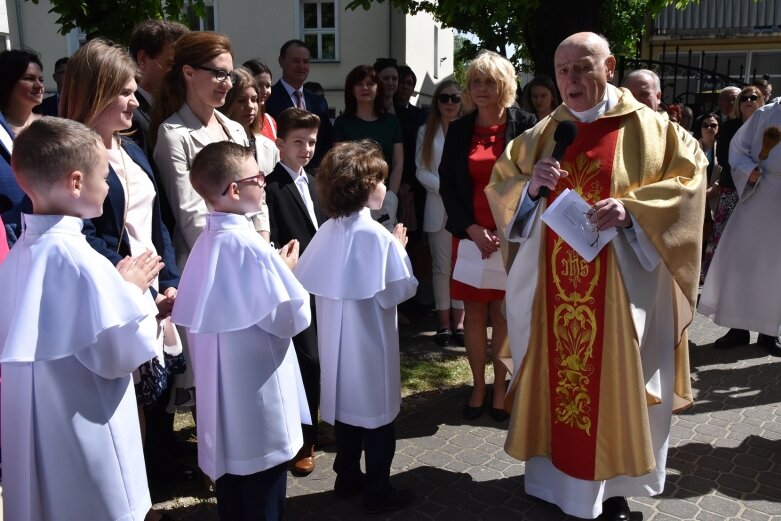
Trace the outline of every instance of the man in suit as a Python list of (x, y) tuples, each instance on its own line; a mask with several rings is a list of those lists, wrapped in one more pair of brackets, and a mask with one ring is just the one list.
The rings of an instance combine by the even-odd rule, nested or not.
[[(314, 187), (314, 178), (308, 175), (304, 169), (310, 162), (316, 148), (318, 127), (321, 123), (318, 116), (300, 108), (288, 108), (277, 117), (278, 133), (277, 143), (282, 159), (266, 178), (266, 200), (269, 211), (271, 241), (281, 246), (294, 239), (299, 241), (300, 255), (304, 252), (319, 227), (326, 219), (319, 207)], [(314, 298), (312, 304), (312, 324), (293, 339), (312, 420), (312, 425), (302, 425), (304, 445), (292, 462), (292, 470), (298, 475), (307, 475), (315, 469), (314, 448), (317, 441), (317, 424), (320, 389), (320, 367), (317, 343)]]
[(148, 158), (152, 158), (151, 142), (148, 138), (152, 107), (159, 90), (163, 76), (173, 67), (174, 51), (177, 40), (189, 30), (180, 23), (163, 20), (148, 20), (138, 24), (131, 35), (130, 46), (130, 54), (138, 65), (141, 77), (136, 94), (139, 105), (134, 112), (132, 129), (137, 131), (133, 135), (133, 139), (146, 153)]
[(55, 63), (54, 72), (52, 76), (56, 84), (56, 92), (55, 94), (44, 99), (43, 101), (36, 111), (43, 115), (50, 116), (58, 116), (58, 111), (61, 88), (62, 82), (66, 72), (67, 64), (70, 58), (66, 57), (58, 59)]
[(141, 78), (135, 95), (139, 104), (133, 114), (131, 132), (132, 138), (145, 153), (152, 166), (159, 190), (163, 215), (163, 221), (169, 230), (173, 231), (175, 220), (166, 194), (162, 187), (156, 166), (153, 161), (153, 149), (149, 129), (154, 101), (158, 94), (163, 76), (173, 67), (174, 51), (177, 40), (189, 30), (180, 23), (163, 20), (148, 20), (138, 24), (131, 35), (130, 46), (130, 54), (138, 65)]
[(302, 88), (309, 74), (310, 64), (310, 51), (303, 41), (294, 39), (286, 42), (281, 47), (278, 61), (282, 71), (282, 77), (273, 85), (265, 106), (267, 112), (276, 119), (286, 108), (295, 107), (306, 110), (317, 115), (320, 119), (320, 125), (317, 135), (317, 144), (314, 155), (309, 163), (310, 172), (316, 170), (322, 158), (333, 144), (333, 131), (328, 112), (328, 106), (324, 97)]

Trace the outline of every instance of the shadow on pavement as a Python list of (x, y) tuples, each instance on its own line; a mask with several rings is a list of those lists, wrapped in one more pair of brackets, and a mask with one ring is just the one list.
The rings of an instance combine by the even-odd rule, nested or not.
[(692, 386), (695, 393), (695, 406), (681, 413), (682, 416), (694, 415), (709, 411), (743, 409), (781, 402), (781, 360), (779, 361), (753, 365), (740, 368), (712, 368), (702, 369), (692, 374)]
[(668, 473), (667, 484), (663, 496), (685, 499), (710, 495), (714, 490), (723, 495), (739, 499), (744, 503), (753, 502), (748, 507), (765, 512), (770, 515), (781, 515), (781, 440), (770, 440), (754, 435), (746, 437), (737, 447), (716, 447), (706, 443), (690, 443), (669, 449), (667, 465), (668, 469), (675, 469), (678, 473)]

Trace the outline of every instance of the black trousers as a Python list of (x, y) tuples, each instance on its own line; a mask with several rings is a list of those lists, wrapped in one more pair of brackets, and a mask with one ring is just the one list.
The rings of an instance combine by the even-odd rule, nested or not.
[(278, 521), (284, 518), (286, 495), (287, 469), (287, 462), (254, 474), (244, 476), (225, 474), (216, 480), (215, 490), (217, 501), (218, 518), (223, 521)]
[(294, 337), (293, 342), (301, 373), (304, 389), (308, 402), (312, 425), (301, 425), (305, 444), (317, 444), (318, 409), (320, 398), (320, 368), (318, 351), (314, 309), (314, 299), (312, 299), (312, 325)]
[(150, 481), (155, 483), (154, 488), (157, 488), (157, 482), (165, 482), (176, 478), (176, 468), (179, 457), (174, 428), (174, 414), (166, 411), (170, 396), (173, 378), (170, 379), (168, 387), (154, 404), (143, 406), (146, 428), (144, 453), (148, 477)]
[(337, 473), (337, 480), (346, 485), (353, 483), (361, 479), (360, 459), (362, 450), (365, 453), (366, 471), (364, 485), (364, 500), (369, 501), (385, 497), (392, 489), (389, 478), (396, 445), (394, 422), (373, 429), (369, 429), (351, 425), (336, 421), (335, 425), (336, 447), (336, 455), (332, 469)]

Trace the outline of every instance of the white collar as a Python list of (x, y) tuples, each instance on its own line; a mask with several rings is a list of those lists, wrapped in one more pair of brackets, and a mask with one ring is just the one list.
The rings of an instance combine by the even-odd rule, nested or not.
[(282, 78), (280, 78), (280, 82), (283, 86), (290, 97), (292, 97), (294, 91), (300, 91), (303, 96), (303, 85), (301, 88), (297, 89), (288, 83)]
[(594, 106), (589, 109), (580, 112), (570, 109), (570, 111), (575, 118), (584, 123), (590, 123), (601, 117), (617, 103), (617, 96), (612, 85), (608, 84), (606, 87), (602, 100)]
[(287, 171), (291, 178), (295, 182), (301, 182), (308, 183), (308, 179), (305, 171), (303, 167), (297, 172), (289, 167), (284, 163), (280, 161), (280, 165)]

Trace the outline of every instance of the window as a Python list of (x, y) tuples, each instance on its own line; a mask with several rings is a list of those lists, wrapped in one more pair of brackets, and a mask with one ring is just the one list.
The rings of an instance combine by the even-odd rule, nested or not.
[(310, 49), (312, 61), (338, 61), (337, 16), (337, 0), (302, 0), (301, 7), (301, 29), (302, 39)]
[(204, 0), (205, 12), (205, 16), (201, 18), (193, 11), (190, 5), (190, 2), (186, 0), (187, 9), (188, 25), (191, 30), (200, 31), (217, 31), (215, 0)]

